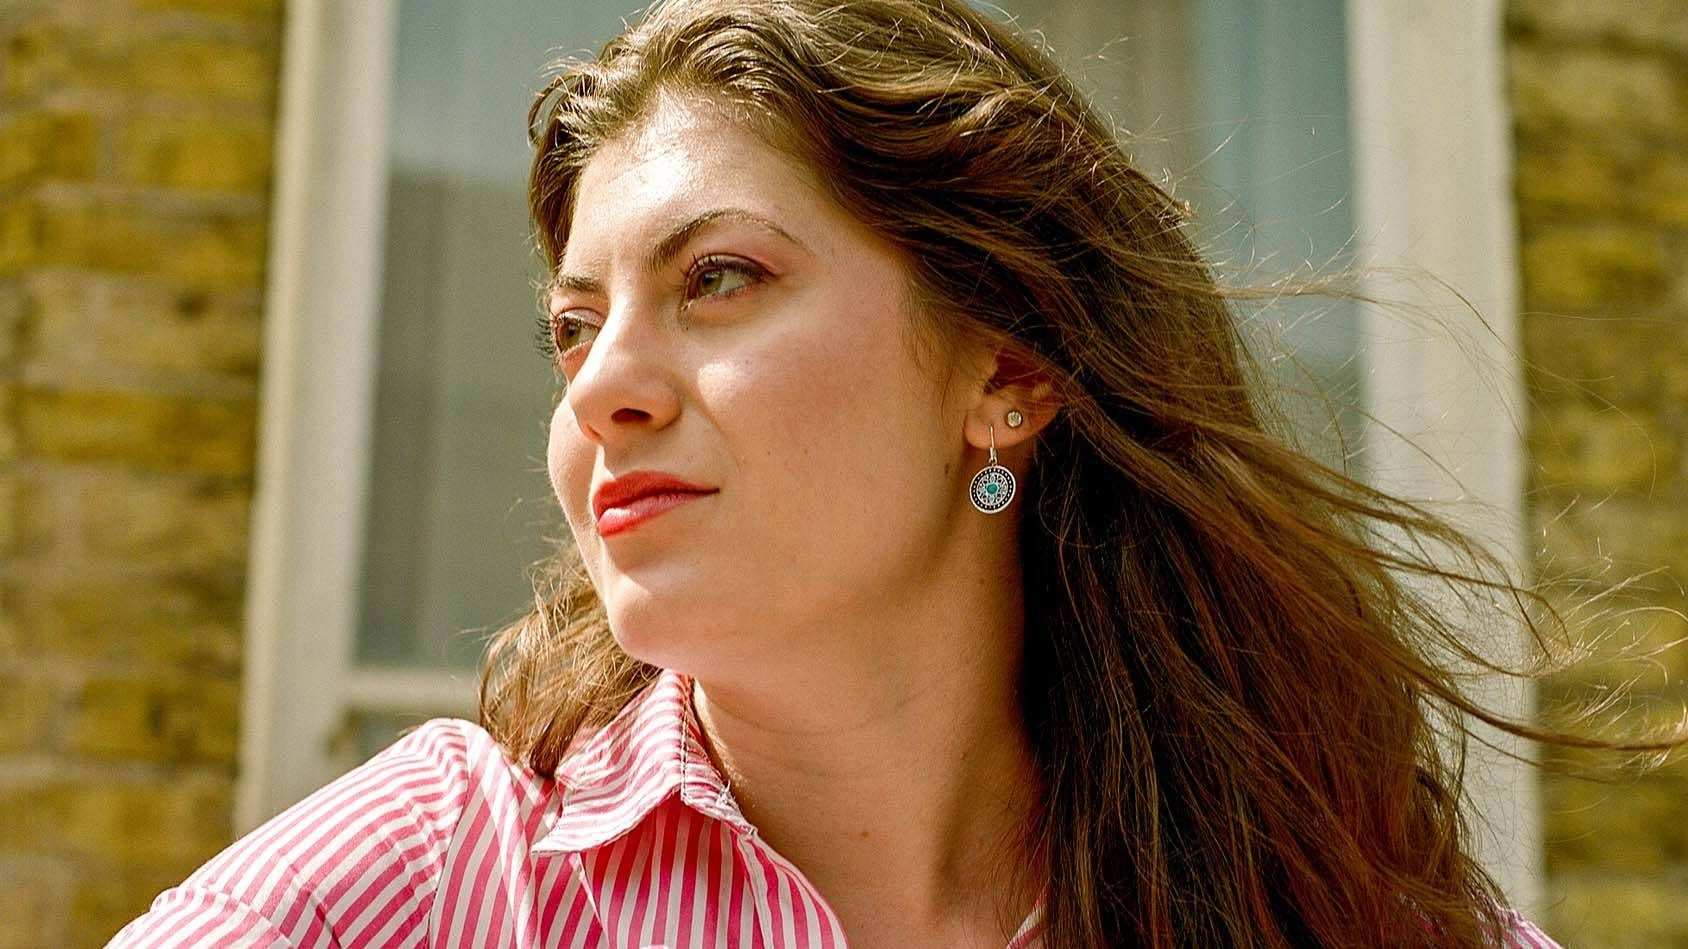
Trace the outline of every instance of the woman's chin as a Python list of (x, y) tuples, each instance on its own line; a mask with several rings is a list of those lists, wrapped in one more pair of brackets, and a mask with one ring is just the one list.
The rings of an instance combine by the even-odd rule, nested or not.
[(715, 603), (706, 604), (697, 599), (673, 593), (659, 593), (640, 588), (628, 596), (611, 598), (605, 604), (611, 632), (622, 651), (641, 662), (665, 668), (684, 670), (694, 667), (708, 653), (719, 647), (731, 625)]

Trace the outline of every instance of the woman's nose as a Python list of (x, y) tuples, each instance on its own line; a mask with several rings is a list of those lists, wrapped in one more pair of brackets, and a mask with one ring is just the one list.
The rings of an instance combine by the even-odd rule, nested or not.
[(628, 310), (611, 312), (593, 340), (583, 362), (567, 384), (565, 396), (581, 431), (590, 439), (609, 448), (616, 441), (639, 432), (661, 430), (678, 414), (680, 399), (672, 383), (674, 378), (664, 329), (652, 314)]

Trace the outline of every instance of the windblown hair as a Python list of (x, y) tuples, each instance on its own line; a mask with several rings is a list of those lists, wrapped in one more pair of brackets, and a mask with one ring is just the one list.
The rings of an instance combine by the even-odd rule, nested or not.
[[(1046, 54), (959, 0), (676, 0), (660, 3), (591, 60), (564, 65), (534, 103), (530, 209), (552, 271), (563, 256), (579, 174), (599, 146), (640, 121), (660, 94), (702, 95), (722, 104), (815, 173), (837, 202), (904, 255), (920, 316), (936, 341), (992, 340), (1053, 381), (1059, 413), (1038, 435), (1019, 533), (1026, 629), (1021, 700), (1045, 795), (1026, 840), (1047, 859), (1047, 942), (1056, 946), (1488, 946), (1503, 929), (1498, 888), (1472, 857), (1459, 808), (1467, 721), (1480, 720), (1527, 739), (1564, 737), (1493, 714), (1464, 694), (1453, 661), (1494, 669), (1426, 596), (1424, 583), (1460, 585), (1523, 609), (1528, 592), (1509, 581), (1501, 564), (1443, 520), (1312, 459), (1279, 432), (1225, 292), (1187, 235), (1187, 210), (1135, 168), (1113, 133)], [(512, 754), (547, 776), (579, 733), (605, 723), (658, 673), (616, 647), (601, 604), (570, 545), (538, 580), (535, 610), (495, 636), (482, 685), (482, 721)]]

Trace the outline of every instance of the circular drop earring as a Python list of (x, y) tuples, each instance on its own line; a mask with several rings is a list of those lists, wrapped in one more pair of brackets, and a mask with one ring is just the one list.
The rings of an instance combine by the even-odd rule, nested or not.
[(1006, 508), (1014, 496), (1016, 484), (1012, 471), (997, 463), (996, 447), (994, 443), (994, 426), (990, 426), (989, 464), (973, 476), (969, 491), (970, 500), (978, 511), (988, 514), (994, 514)]

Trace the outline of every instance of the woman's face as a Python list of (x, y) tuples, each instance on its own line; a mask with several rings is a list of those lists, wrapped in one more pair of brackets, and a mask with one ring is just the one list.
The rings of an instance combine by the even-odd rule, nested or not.
[[(705, 101), (665, 97), (637, 127), (600, 149), (583, 171), (551, 311), (567, 388), (552, 418), (548, 456), (551, 480), (621, 648), (641, 660), (698, 674), (730, 663), (797, 658), (844, 646), (824, 640), (869, 628), (902, 598), (917, 593), (968, 506), (964, 471), (965, 372), (942, 387), (914, 363), (907, 341), (913, 325), (900, 257), (822, 193), (805, 169)], [(607, 481), (640, 472), (662, 472), (705, 490), (648, 517), (661, 499), (595, 509), (595, 494)]]

